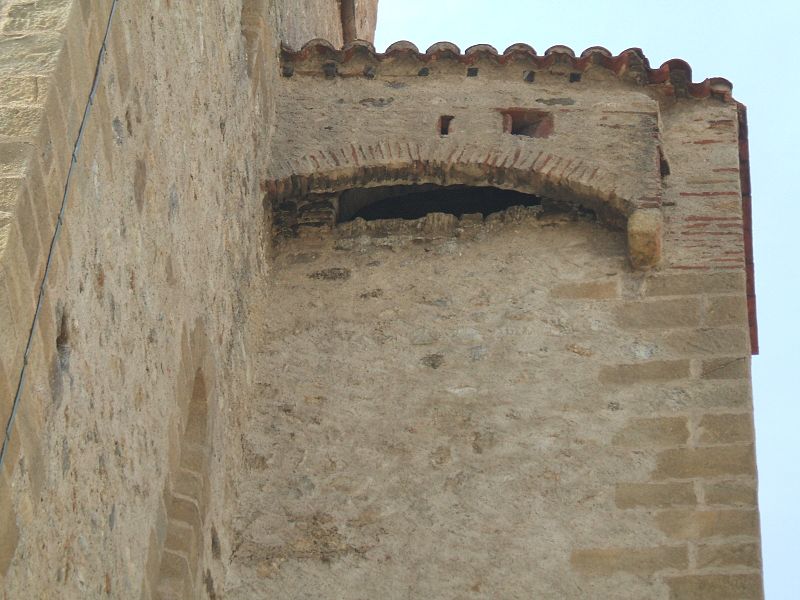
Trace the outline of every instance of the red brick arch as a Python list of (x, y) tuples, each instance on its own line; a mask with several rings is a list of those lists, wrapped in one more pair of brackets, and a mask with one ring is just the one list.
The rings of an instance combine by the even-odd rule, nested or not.
[[(283, 160), (279, 166), (281, 170), (268, 177), (264, 185), (267, 205), (275, 206), (284, 200), (322, 193), (334, 193), (352, 188), (391, 185), (425, 184), (489, 186), (579, 203), (595, 210), (602, 221), (614, 227), (630, 229), (631, 217), (635, 214), (660, 215), (660, 180), (656, 172), (642, 173), (638, 187), (629, 190), (619, 189), (619, 175), (605, 170), (587, 158), (558, 155), (536, 150), (534, 145), (513, 144), (493, 146), (474, 144), (422, 144), (397, 139), (396, 141), (354, 142), (343, 146), (323, 147), (295, 159)], [(632, 256), (632, 261), (639, 266), (652, 266), (657, 257), (646, 259), (646, 265)], [(651, 240), (660, 255), (660, 230), (657, 240)]]
[(658, 199), (653, 197), (645, 199), (624, 196), (617, 188), (615, 174), (606, 172), (588, 160), (533, 151), (516, 147), (501, 148), (467, 144), (448, 147), (444, 156), (441, 147), (435, 147), (429, 153), (417, 143), (397, 141), (370, 144), (354, 143), (342, 147), (324, 148), (305, 155), (291, 164), (292, 173), (266, 181), (265, 189), (269, 200), (274, 202), (315, 193), (335, 192), (355, 187), (371, 187), (383, 185), (429, 183), (444, 185), (466, 185), (489, 186), (584, 203), (598, 211), (606, 221), (623, 226), (630, 214), (639, 208), (658, 207)]

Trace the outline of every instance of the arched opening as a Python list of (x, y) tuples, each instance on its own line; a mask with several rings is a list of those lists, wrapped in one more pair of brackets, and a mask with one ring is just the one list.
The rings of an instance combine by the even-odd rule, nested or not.
[(441, 213), (450, 214), (460, 217), (466, 214), (480, 214), (485, 217), (493, 213), (500, 212), (514, 206), (542, 206), (542, 199), (536, 195), (490, 187), (481, 187), (461, 185), (445, 186), (424, 184), (403, 186), (386, 186), (370, 188), (353, 188), (342, 193), (338, 201), (338, 222), (343, 222), (358, 218), (367, 220), (394, 219), (412, 220), (421, 218), (430, 213)]
[(311, 194), (284, 200), (273, 208), (274, 225), (277, 236), (281, 238), (293, 238), (317, 231), (329, 230), (339, 224), (346, 224), (357, 220), (370, 221), (413, 221), (422, 219), (429, 215), (451, 215), (457, 219), (467, 216), (473, 224), (491, 216), (502, 213), (514, 207), (533, 208), (536, 214), (545, 215), (569, 213), (577, 217), (592, 220), (598, 219), (593, 205), (574, 201), (559, 200), (544, 196), (490, 186), (425, 184), (349, 188), (340, 192)]
[[(361, 208), (391, 196), (409, 195), (401, 188), (429, 186), (447, 187), (468, 186), (497, 188), (539, 198), (542, 212), (571, 212), (592, 218), (613, 229), (627, 230), (629, 259), (633, 268), (646, 269), (657, 265), (661, 259), (663, 228), (659, 193), (661, 178), (654, 184), (645, 178), (640, 190), (622, 194), (614, 184), (615, 175), (585, 160), (562, 157), (540, 152), (536, 155), (519, 151), (510, 157), (499, 150), (484, 150), (466, 146), (453, 148), (444, 156), (429, 156), (431, 150), (398, 143), (373, 146), (355, 146), (307, 155), (305, 159), (313, 168), (309, 171), (298, 169), (288, 176), (272, 178), (264, 182), (265, 206), (271, 210), (276, 239), (295, 237), (314, 228), (328, 229), (353, 219)], [(537, 201), (528, 200), (510, 205), (537, 206)], [(472, 160), (476, 152), (485, 159), (477, 163)], [(424, 214), (437, 213), (428, 209)]]

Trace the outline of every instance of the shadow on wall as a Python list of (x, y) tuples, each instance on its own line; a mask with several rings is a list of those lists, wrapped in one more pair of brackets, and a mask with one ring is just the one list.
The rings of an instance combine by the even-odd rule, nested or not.
[(202, 581), (211, 597), (215, 597), (214, 585), (210, 570), (200, 573), (205, 557), (205, 540), (209, 536), (212, 559), (220, 559), (220, 543), (213, 525), (206, 536), (206, 518), (210, 503), (210, 473), (212, 449), (213, 420), (211, 401), (213, 386), (213, 368), (208, 351), (208, 343), (203, 325), (197, 324), (189, 342), (185, 334), (182, 346), (181, 372), (185, 374), (186, 392), (177, 394), (181, 407), (181, 421), (176, 427), (181, 433), (173, 437), (170, 449), (170, 465), (158, 517), (151, 533), (145, 585), (150, 591), (153, 598), (198, 597)]

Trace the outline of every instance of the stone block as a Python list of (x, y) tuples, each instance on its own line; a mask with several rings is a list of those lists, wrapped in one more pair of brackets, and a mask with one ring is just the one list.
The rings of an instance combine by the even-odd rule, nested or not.
[(707, 328), (687, 330), (677, 330), (669, 332), (664, 335), (664, 346), (676, 353), (688, 356), (699, 356), (713, 354), (746, 354), (750, 352), (750, 341), (748, 329), (738, 328)]
[(663, 215), (659, 209), (647, 209), (645, 210), (636, 210), (628, 219), (627, 231), (629, 256), (632, 266), (637, 269), (645, 269), (654, 267), (661, 261), (663, 240)]
[(732, 325), (749, 326), (747, 302), (745, 294), (731, 296), (720, 296), (710, 297), (705, 299), (705, 315), (704, 320), (706, 325), (711, 326), (719, 326)]
[(615, 434), (612, 441), (614, 445), (640, 448), (667, 447), (687, 444), (689, 436), (687, 417), (657, 417), (655, 418), (637, 418), (629, 420), (622, 429)]
[(689, 360), (673, 360), (671, 361), (653, 361), (604, 367), (600, 369), (599, 379), (601, 383), (610, 384), (631, 384), (641, 382), (653, 382), (687, 378), (689, 374)]
[(677, 483), (625, 483), (617, 484), (615, 491), (615, 500), (617, 507), (622, 509), (643, 508), (668, 508), (674, 506), (695, 505), (697, 501), (694, 485), (690, 482), (681, 482)]
[(664, 450), (657, 455), (657, 465), (653, 474), (653, 479), (685, 479), (699, 477), (712, 477), (730, 475), (749, 475), (755, 473), (755, 459), (752, 445), (728, 445), (726, 446), (713, 446), (698, 448), (681, 448)]
[(201, 512), (196, 502), (184, 497), (175, 496), (171, 496), (168, 501), (167, 511), (169, 518), (182, 521), (188, 524), (197, 530), (201, 532), (203, 524)]
[(0, 577), (5, 577), (16, 550), (19, 538), (19, 529), (17, 523), (15, 510), (13, 504), (12, 491), (9, 478), (4, 472), (0, 472)]
[(737, 272), (724, 272), (664, 274), (655, 275), (647, 279), (645, 293), (649, 296), (686, 295), (717, 294), (738, 292), (745, 293), (745, 271)]
[(14, 142), (0, 141), (0, 177), (5, 178), (24, 177), (26, 173), (28, 161), (34, 150), (33, 144), (29, 142), (13, 141)]
[(650, 575), (668, 569), (676, 569), (680, 570), (688, 568), (688, 550), (685, 545), (642, 548), (618, 548), (586, 549), (574, 550), (571, 555), (570, 561), (573, 568), (583, 575), (608, 577), (620, 572), (632, 573), (638, 575)]
[(0, 78), (0, 104), (4, 105), (15, 104), (23, 106), (33, 106), (41, 103), (42, 99), (40, 84), (40, 79), (34, 75), (24, 75), (22, 76), (12, 76)]
[(11, 371), (7, 370), (4, 364), (2, 356), (0, 356), (0, 436), (4, 435), (6, 425), (10, 416), (16, 389), (16, 385), (12, 376)]
[(763, 598), (763, 593), (761, 576), (757, 574), (733, 574), (729, 575), (716, 574), (712, 575), (687, 575), (666, 579), (670, 590), (670, 600), (759, 600)]
[(561, 299), (574, 300), (603, 300), (616, 298), (619, 293), (619, 285), (616, 279), (580, 282), (560, 284), (552, 290), (553, 297)]
[(65, 25), (71, 3), (67, 2), (26, 2), (10, 5), (1, 29), (3, 33), (43, 31), (50, 32), (60, 29)]
[(751, 413), (745, 414), (713, 414), (703, 416), (699, 424), (698, 441), (704, 444), (747, 442), (753, 442), (753, 425)]
[(759, 545), (754, 543), (741, 543), (737, 544), (702, 544), (697, 546), (697, 567), (701, 569), (712, 567), (746, 567), (756, 569), (761, 568), (761, 555)]
[(26, 255), (30, 271), (36, 278), (41, 271), (41, 264), (43, 263), (45, 252), (39, 227), (38, 219), (31, 200), (29, 194), (23, 194), (17, 207), (17, 222), (21, 236), (22, 242)]
[[(3, 227), (13, 216), (20, 192), (23, 186), (25, 179), (21, 177), (0, 178), (0, 227)], [(0, 246), (0, 252), (2, 252), (2, 246)]]
[(696, 540), (705, 538), (743, 536), (756, 537), (759, 530), (758, 513), (753, 510), (733, 510), (729, 509), (700, 511), (684, 509), (673, 509), (658, 513), (655, 517), (656, 525), (668, 538), (684, 540)]
[(726, 481), (709, 482), (703, 484), (704, 494), (704, 500), (707, 505), (724, 505), (729, 506), (752, 507), (756, 506), (757, 500), (757, 492), (755, 481), (725, 480)]
[(53, 70), (62, 44), (61, 36), (57, 33), (49, 32), (41, 32), (37, 33), (30, 33), (10, 34), (0, 37), (0, 79), (9, 76), (42, 75)]
[(7, 138), (7, 141), (23, 141), (33, 138), (38, 131), (43, 113), (42, 106), (29, 105), (4, 106), (0, 105), (0, 138)]
[(748, 355), (745, 357), (736, 357), (718, 358), (703, 360), (701, 364), (701, 377), (705, 379), (749, 379), (750, 375), (750, 367), (751, 361)]
[[(16, 356), (20, 345), (26, 334), (29, 327), (21, 319), (22, 315), (19, 310), (20, 302), (13, 284), (6, 275), (5, 269), (0, 266), (0, 324), (2, 324), (2, 336), (0, 336), (0, 362), (4, 361), (9, 370), (16, 371), (19, 367)], [(3, 229), (0, 227), (0, 246), (2, 243)], [(0, 261), (3, 255), (0, 251)]]
[(688, 298), (622, 303), (616, 310), (616, 321), (622, 327), (628, 329), (661, 329), (677, 327), (697, 327), (700, 322), (700, 314), (701, 304), (699, 298)]

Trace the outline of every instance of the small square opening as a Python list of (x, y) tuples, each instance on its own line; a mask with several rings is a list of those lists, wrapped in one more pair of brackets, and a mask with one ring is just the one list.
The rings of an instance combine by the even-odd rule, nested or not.
[(469, 67), (467, 70), (467, 77), (477, 77), (480, 70), (476, 67)]
[(336, 63), (329, 62), (322, 65), (324, 74), (327, 79), (332, 79), (336, 77), (338, 73), (338, 69)]
[(451, 128), (451, 124), (454, 119), (454, 116), (444, 115), (439, 118), (438, 125), (439, 134), (443, 136), (449, 135)]
[(418, 76), (423, 77), (428, 76), (430, 73), (430, 69), (427, 67), (422, 67), (418, 72)]
[(547, 138), (553, 133), (554, 127), (553, 115), (550, 113), (533, 109), (508, 109), (503, 111), (502, 110), (504, 131), (513, 135), (540, 138)]
[(570, 73), (569, 78), (570, 83), (573, 83), (580, 82), (582, 78), (582, 74), (580, 73)]
[(529, 83), (533, 83), (535, 80), (535, 72), (533, 71), (528, 70), (523, 72), (523, 80)]

